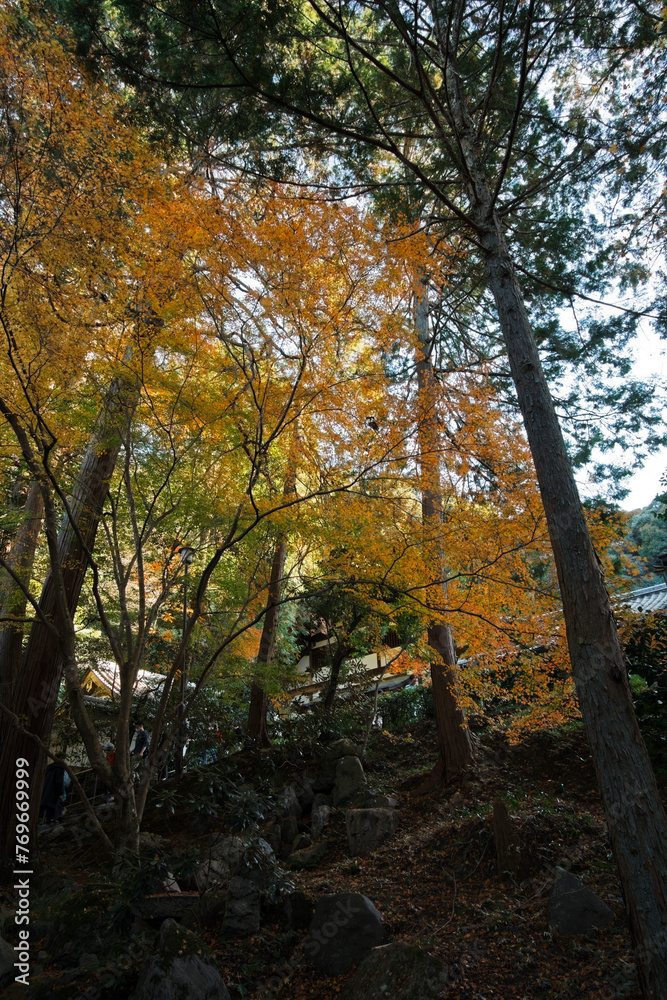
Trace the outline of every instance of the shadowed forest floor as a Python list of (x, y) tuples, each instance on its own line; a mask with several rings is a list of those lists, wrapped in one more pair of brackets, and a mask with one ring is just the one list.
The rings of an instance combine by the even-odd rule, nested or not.
[[(417, 944), (448, 963), (455, 978), (448, 995), (453, 1000), (548, 1000), (620, 998), (638, 1000), (639, 994), (618, 877), (610, 849), (590, 757), (581, 730), (535, 733), (511, 747), (499, 732), (490, 732), (477, 739), (477, 772), (462, 790), (442, 790), (418, 799), (413, 793), (427, 773), (435, 744), (433, 724), (427, 720), (398, 735), (373, 734), (366, 771), (370, 785), (399, 799), (400, 825), (396, 838), (366, 858), (353, 858), (348, 855), (343, 811), (335, 812), (325, 835), (327, 852), (316, 868), (295, 873), (284, 866), (285, 881), (310, 895), (356, 890), (368, 896), (386, 919), (390, 939)], [(204, 933), (233, 999), (265, 996), (285, 1000), (335, 999), (347, 978), (316, 975), (303, 958), (303, 932), (287, 931), (276, 906), (274, 921), (269, 914), (259, 935), (241, 940), (224, 940), (218, 924)], [(605, 930), (586, 937), (565, 937), (547, 930), (546, 903), (556, 864), (568, 869), (612, 908), (616, 918)], [(492, 799), (502, 794), (516, 826), (521, 844), (522, 868), (517, 878), (498, 877), (491, 823)], [(106, 877), (94, 848), (79, 849), (59, 842), (57, 850), (44, 851), (43, 863), (76, 878), (81, 889)], [(168, 837), (173, 851), (197, 851), (207, 831), (184, 810), (167, 819), (161, 811), (151, 811), (145, 827)], [(266, 758), (286, 777), (309, 770), (311, 762), (274, 749), (238, 761), (247, 781)], [(101, 997), (130, 995), (134, 974), (129, 967), (125, 976), (105, 979), (105, 969), (91, 971), (89, 981)], [(210, 830), (220, 829), (220, 820), (211, 821)]]

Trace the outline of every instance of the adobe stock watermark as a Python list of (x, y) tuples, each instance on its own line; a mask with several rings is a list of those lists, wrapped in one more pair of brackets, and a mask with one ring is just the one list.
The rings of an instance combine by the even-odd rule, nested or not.
[(24, 758), (17, 758), (15, 774), (15, 806), (16, 832), (15, 865), (13, 872), (15, 878), (13, 887), (17, 894), (17, 906), (15, 916), (15, 923), (18, 928), (18, 944), (13, 946), (17, 956), (14, 965), (17, 970), (15, 981), (29, 986), (30, 962), (29, 934), (30, 916), (30, 876), (32, 872), (30, 865), (30, 831), (29, 800), (30, 796), (29, 773), (29, 762)]

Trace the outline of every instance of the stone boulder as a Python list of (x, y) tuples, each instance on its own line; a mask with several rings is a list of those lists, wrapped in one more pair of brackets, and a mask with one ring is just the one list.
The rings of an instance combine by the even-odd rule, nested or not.
[(218, 835), (213, 837), (210, 842), (208, 851), (209, 857), (217, 861), (224, 863), (232, 873), (237, 870), (242, 862), (246, 847), (246, 841), (240, 837), (231, 835), (222, 837)]
[[(226, 893), (220, 890), (212, 890), (202, 894), (199, 901), (199, 911), (198, 915), (201, 923), (205, 928), (209, 928), (220, 920), (224, 914), (229, 897)], [(191, 926), (188, 922), (186, 925)]]
[(286, 786), (277, 798), (273, 810), (276, 816), (281, 819), (287, 816), (294, 816), (297, 820), (301, 818), (303, 813), (303, 809), (299, 802), (295, 789), (291, 786)]
[(330, 975), (346, 973), (366, 957), (371, 949), (382, 943), (385, 933), (385, 927), (382, 916), (370, 900), (362, 894), (345, 892), (321, 897), (316, 901), (315, 912), (303, 947), (307, 960), (319, 971)]
[(245, 857), (251, 866), (261, 865), (268, 866), (275, 864), (275, 855), (269, 843), (262, 837), (251, 838), (246, 847), (246, 853)]
[(328, 744), (324, 749), (322, 756), (322, 761), (337, 760), (345, 756), (354, 756), (361, 757), (362, 753), (362, 748), (358, 745), (344, 738), (342, 738)]
[(349, 851), (352, 856), (362, 856), (370, 853), (392, 838), (395, 834), (398, 822), (398, 814), (394, 809), (378, 808), (369, 809), (349, 809), (346, 813), (346, 825)]
[(312, 838), (305, 832), (299, 832), (292, 843), (292, 850), (295, 852), (311, 847), (313, 844)]
[(418, 947), (399, 942), (374, 948), (359, 966), (357, 970), (338, 995), (338, 1000), (357, 1000), (361, 997), (367, 1000), (442, 1000), (447, 994), (449, 984), (453, 978), (445, 964)]
[(331, 811), (331, 807), (325, 803), (312, 808), (310, 826), (311, 830), (311, 834), (314, 838), (318, 838), (321, 834), (323, 829), (328, 825)]
[(376, 793), (371, 793), (366, 796), (363, 805), (364, 808), (381, 808), (394, 809), (398, 808), (398, 802), (394, 797)]
[(143, 858), (149, 854), (161, 856), (163, 854), (168, 853), (170, 845), (167, 838), (157, 834), (146, 831), (142, 831), (139, 836), (140, 848), (140, 853)]
[(347, 740), (341, 739), (327, 745), (321, 754), (318, 773), (311, 783), (315, 793), (330, 793), (334, 786), (338, 761), (345, 756), (355, 756), (360, 758), (362, 754), (361, 748)]
[(292, 844), (298, 833), (298, 822), (295, 816), (289, 815), (280, 820), (281, 837), (282, 843), (288, 844)]
[(99, 969), (100, 961), (97, 955), (93, 953), (84, 953), (79, 957), (78, 967), (82, 969)]
[(242, 878), (237, 876), (231, 879), (228, 886), (229, 897), (225, 908), (222, 929), (223, 933), (232, 936), (243, 936), (258, 933), (260, 926), (260, 893), (258, 888), (251, 880)]
[(604, 928), (613, 920), (614, 913), (605, 903), (573, 875), (561, 869), (557, 869), (557, 877), (548, 899), (547, 914), (549, 928), (565, 935), (577, 935)]
[(197, 889), (201, 892), (220, 884), (225, 884), (235, 875), (249, 876), (252, 872), (258, 875), (263, 869), (270, 868), (275, 864), (275, 855), (270, 845), (262, 838), (252, 840), (235, 836), (216, 837), (209, 843), (208, 858), (202, 862), (196, 874)]
[(328, 847), (324, 841), (307, 848), (292, 852), (287, 859), (287, 864), (290, 869), (299, 870), (315, 867), (325, 855)]
[(335, 781), (333, 792), (333, 806), (338, 806), (357, 796), (365, 795), (366, 781), (365, 774), (359, 757), (349, 755), (341, 758), (337, 763)]
[(156, 951), (143, 963), (136, 988), (131, 1000), (190, 1000), (195, 997), (199, 1000), (230, 1000), (230, 996), (217, 968), (213, 956), (202, 940), (193, 933), (182, 928), (173, 920), (166, 920), (161, 927), (156, 944)]
[(200, 891), (204, 891), (212, 885), (227, 881), (239, 871), (243, 861), (246, 845), (241, 838), (234, 836), (216, 836), (210, 841), (208, 849), (208, 856), (201, 864), (196, 874), (197, 885)]
[(279, 822), (274, 822), (265, 829), (265, 838), (269, 844), (272, 850), (276, 854), (279, 852), (282, 845), (282, 839), (281, 826)]
[(315, 794), (309, 779), (304, 776), (295, 783), (294, 788), (297, 800), (302, 809), (302, 814), (308, 812), (313, 802)]

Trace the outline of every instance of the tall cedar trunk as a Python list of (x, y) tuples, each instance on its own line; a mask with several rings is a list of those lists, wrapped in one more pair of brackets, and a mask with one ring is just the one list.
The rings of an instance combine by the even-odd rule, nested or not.
[(496, 303), (499, 319), (538, 480), (558, 576), (573, 675), (623, 889), (633, 940), (640, 984), (646, 1000), (664, 1000), (667, 996), (667, 818), (634, 712), (624, 660), (600, 565), (593, 548), (555, 408), (542, 368), (523, 297), (495, 205), (490, 181), (480, 157), (476, 126), (471, 118), (462, 77), (457, 68), (457, 49), (465, 2), (456, 0), (451, 7), (450, 29), (438, 24), (437, 33), (446, 68), (445, 74), (450, 122), (461, 157), (460, 171), (467, 188), (471, 217), (484, 258), (488, 284)]
[[(0, 613), (0, 701), (7, 705), (11, 705), (13, 684), (20, 671), (24, 626), (22, 620), (25, 616), (27, 601), (25, 593), (21, 586), (7, 572), (2, 591), (2, 605)], [(24, 507), (24, 518), (16, 533), (6, 561), (8, 566), (25, 587), (29, 586), (37, 543), (43, 520), (44, 504), (38, 483), (32, 482)], [(17, 619), (16, 623), (11, 622), (12, 618)]]
[[(125, 432), (138, 402), (139, 394), (134, 378), (118, 377), (111, 386), (85, 454), (70, 501), (71, 516), (81, 535), (81, 542), (67, 515), (63, 521), (58, 540), (59, 559), (68, 613), (74, 616), (88, 564), (86, 550), (92, 551), (101, 514)], [(49, 742), (63, 666), (62, 652), (51, 631), (39, 620), (34, 620), (20, 670), (14, 685), (9, 708), (24, 721), (25, 728), (45, 743)], [(29, 760), (31, 795), (31, 830), (34, 840), (46, 759), (31, 740), (13, 728), (5, 727), (0, 754), (0, 816), (3, 820), (3, 834), (0, 846), (0, 866), (12, 858), (14, 850), (14, 824), (8, 821), (12, 813), (15, 763), (18, 756)], [(57, 596), (53, 575), (48, 573), (38, 605), (44, 616), (58, 627)]]
[[(440, 453), (436, 401), (436, 382), (432, 365), (428, 318), (428, 299), (426, 285), (420, 282), (415, 290), (415, 323), (419, 347), (417, 362), (418, 394), (418, 432), (422, 489), (422, 513), (426, 561), (435, 581), (443, 581), (445, 573), (445, 557), (442, 548), (442, 501), (440, 477)], [(475, 763), (464, 711), (460, 705), (457, 689), (457, 658), (451, 629), (442, 622), (432, 621), (428, 628), (428, 642), (438, 657), (431, 664), (431, 674), (439, 755), (431, 780), (445, 783), (463, 777)], [(438, 583), (441, 594), (446, 603), (445, 587)]]
[[(281, 535), (276, 544), (272, 564), (267, 599), (267, 609), (265, 613), (256, 664), (268, 664), (274, 659), (280, 601), (282, 597), (283, 577), (287, 551), (286, 538)], [(267, 727), (267, 695), (256, 678), (252, 683), (248, 717), (247, 738), (265, 747), (270, 745)], [(283, 493), (285, 500), (296, 494), (296, 465), (299, 440), (298, 425), (295, 425), (291, 441)]]
[(593, 549), (553, 402), (544, 376), (523, 299), (498, 220), (483, 238), (488, 280), (495, 299), (540, 488), (559, 581), (574, 679), (581, 711), (606, 814), (610, 836), (619, 871), (634, 941), (637, 967), (644, 995), (652, 1000), (667, 998), (667, 818), (634, 712), (625, 665), (599, 561)]

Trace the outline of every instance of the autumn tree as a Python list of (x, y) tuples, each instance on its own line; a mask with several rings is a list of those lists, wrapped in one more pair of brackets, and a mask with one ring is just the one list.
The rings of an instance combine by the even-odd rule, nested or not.
[[(271, 524), (274, 537), (287, 537), (300, 506), (322, 495), (347, 490), (369, 469), (388, 460), (397, 444), (391, 435), (369, 450), (364, 431), (382, 376), (362, 332), (379, 310), (373, 299), (369, 255), (377, 231), (354, 210), (315, 201), (308, 211), (273, 188), (260, 191), (217, 180), (207, 184), (163, 165), (125, 122), (123, 102), (99, 81), (89, 85), (56, 38), (45, 43), (46, 29), (24, 36), (10, 18), (6, 25), (4, 56), (13, 85), (7, 89), (5, 192), (13, 198), (14, 228), (8, 231), (1, 316), (5, 333), (1, 405), (4, 421), (43, 498), (47, 572), (41, 600), (35, 599), (17, 572), (13, 576), (36, 615), (24, 654), (40, 665), (12, 683), (12, 702), (3, 706), (3, 760), (10, 771), (18, 752), (32, 761), (32, 791), (39, 796), (39, 761), (43, 765), (62, 666), (71, 712), (93, 768), (120, 801), (116, 852), (137, 855), (140, 824), (152, 775), (174, 740), (179, 722), (171, 716), (170, 697), (204, 608), (208, 588), (220, 566)], [(174, 537), (200, 550), (199, 566), (184, 629), (168, 666), (154, 722), (149, 760), (136, 787), (132, 778), (128, 752), (132, 691), (151, 631), (183, 573), (170, 540)], [(83, 586), (120, 677), (116, 766), (109, 769), (79, 686), (79, 644), (74, 620)], [(259, 569), (259, 556), (242, 597), (204, 663), (199, 664), (182, 722), (222, 655), (240, 634), (263, 620), (276, 601)], [(289, 453), (297, 422), (306, 443), (301, 473)], [(12, 823), (8, 823), (3, 863), (12, 863)], [(62, 158), (62, 134), (69, 135), (68, 158)], [(52, 165), (41, 174), (34, 162)]]
[[(368, 151), (385, 158), (390, 182), (394, 162), (432, 197), (435, 219), (451, 234), (456, 228), (474, 251), (480, 276), (493, 298), (541, 490), (562, 595), (572, 667), (622, 881), (644, 995), (657, 998), (667, 993), (667, 961), (662, 943), (667, 932), (666, 867), (667, 821), (637, 725), (604, 581), (590, 539), (556, 411), (543, 370), (520, 277), (530, 289), (552, 283), (564, 297), (584, 290), (591, 273), (599, 280), (600, 269), (587, 270), (585, 255), (563, 269), (557, 260), (536, 274), (530, 268), (542, 234), (570, 218), (571, 234), (583, 223), (593, 184), (610, 165), (611, 132), (623, 122), (589, 112), (601, 102), (609, 67), (605, 56), (645, 29), (643, 9), (619, 2), (599, 17), (597, 8), (532, 2), (509, 9), (491, 0), (480, 8), (460, 0), (448, 2), (336, 4), (314, 0), (301, 5), (277, 5), (268, 12), (250, 2), (234, 8), (206, 3), (178, 12), (179, 48), (145, 47), (145, 36), (168, 32), (175, 5), (115, 5), (140, 21), (141, 53), (128, 47), (119, 54), (125, 65), (137, 55), (136, 71), (147, 69), (154, 93), (167, 94), (187, 86), (179, 68), (195, 49), (199, 81), (188, 72), (196, 101), (197, 83), (206, 84), (203, 106), (211, 123), (213, 88), (256, 110), (271, 105), (306, 145), (320, 149), (335, 141), (350, 164)], [(264, 139), (269, 151), (278, 133), (275, 129)], [(603, 246), (592, 257), (608, 265)], [(548, 96), (541, 84), (547, 77), (554, 85)], [(584, 73), (573, 85), (573, 70)]]
[[(40, 496), (31, 495), (32, 526), (18, 533), (4, 566), (13, 586), (5, 599), (10, 619), (29, 602), (36, 616), (24, 654), (16, 628), (8, 630), (3, 647), (4, 707), (13, 723), (4, 718), (1, 760), (3, 815), (10, 815), (11, 772), (19, 755), (31, 760), (31, 785), (39, 790), (46, 760), (37, 750), (49, 738), (65, 649), (100, 515), (119, 451), (120, 437), (138, 399), (136, 372), (155, 320), (143, 275), (126, 269), (130, 258), (141, 258), (148, 248), (133, 229), (133, 215), (140, 201), (157, 193), (139, 179), (148, 167), (148, 152), (124, 121), (122, 102), (103, 86), (89, 89), (63, 50), (58, 31), (41, 21), (28, 31), (19, 6), (3, 15), (0, 56), (3, 64), (1, 193), (3, 209), (0, 321), (4, 338), (0, 411)], [(30, 595), (30, 570), (42, 511), (51, 567), (38, 602)], [(31, 734), (25, 737), (15, 725), (20, 718)], [(79, 472), (72, 475), (79, 454), (83, 456)]]
[[(279, 609), (283, 592), (284, 575), (288, 541), (286, 535), (280, 535), (276, 540), (271, 564), (266, 606), (256, 663), (265, 666), (271, 663), (275, 656)], [(251, 684), (250, 703), (248, 712), (247, 735), (249, 739), (266, 746), (270, 743), (267, 730), (267, 696), (258, 678), (254, 678)], [(299, 443), (298, 422), (293, 429), (282, 497), (288, 501), (296, 495), (297, 466), (299, 455)]]

